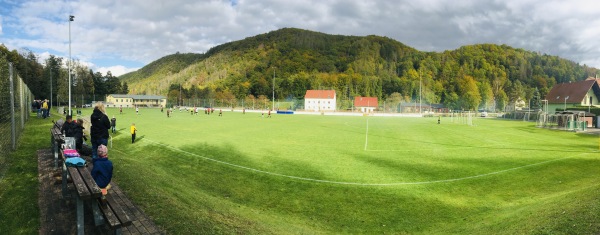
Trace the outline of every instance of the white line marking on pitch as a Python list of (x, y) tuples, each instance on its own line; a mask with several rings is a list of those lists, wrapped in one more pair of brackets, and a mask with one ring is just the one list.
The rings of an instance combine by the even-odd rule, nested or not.
[[(427, 181), (407, 182), (383, 183), (365, 183), (351, 182), (333, 181), (316, 179), (294, 176), (276, 173), (243, 166), (207, 157), (186, 151), (145, 138), (143, 140), (149, 141), (155, 144), (163, 146), (173, 150), (193, 156), (202, 158), (211, 161), (238, 168), (270, 175), (284, 177), (298, 180), (332, 184), (366, 186), (387, 186), (410, 185), (418, 185), (440, 183), (452, 182), (483, 177), (520, 169), (566, 159), (574, 157), (574, 156), (551, 160), (531, 164), (488, 173), (477, 175), (457, 178), (449, 179)], [(577, 156), (590, 153), (583, 153), (576, 155)]]

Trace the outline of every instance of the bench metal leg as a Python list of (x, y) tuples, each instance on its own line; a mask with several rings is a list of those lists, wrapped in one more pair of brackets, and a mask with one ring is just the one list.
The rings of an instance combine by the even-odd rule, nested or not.
[(98, 226), (103, 225), (105, 222), (100, 209), (99, 206), (98, 200), (94, 199), (92, 199), (92, 207), (94, 218), (95, 225)]
[(83, 201), (81, 198), (77, 197), (77, 231), (78, 235), (84, 235), (84, 215)]
[(56, 142), (55, 142), (53, 146), (54, 157), (55, 159), (54, 164), (55, 162), (54, 167), (57, 168), (58, 166), (58, 146)]
[(63, 198), (70, 198), (70, 195), (68, 195), (67, 186), (67, 171), (66, 166), (63, 162), (62, 171), (62, 190)]

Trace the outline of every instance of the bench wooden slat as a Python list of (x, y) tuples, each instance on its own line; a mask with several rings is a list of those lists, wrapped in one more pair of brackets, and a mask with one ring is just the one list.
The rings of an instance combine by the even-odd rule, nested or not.
[(101, 210), (108, 225), (113, 229), (117, 229), (122, 227), (122, 225), (120, 221), (116, 215), (114, 213), (110, 206), (103, 207), (100, 199), (98, 199), (97, 198), (100, 209)]
[(83, 180), (89, 189), (92, 197), (100, 197), (102, 193), (101, 194), (101, 189), (99, 188), (95, 182), (95, 180), (93, 179), (89, 170), (87, 167), (81, 167), (79, 170), (81, 175), (82, 175)]
[(73, 181), (73, 183), (79, 196), (83, 199), (88, 199), (92, 198), (90, 192), (76, 167), (67, 167), (67, 169)]
[(122, 226), (127, 226), (131, 224), (132, 222), (130, 217), (129, 216), (122, 207), (120, 203), (116, 201), (114, 197), (109, 193), (106, 197), (109, 205), (122, 224)]
[(61, 130), (60, 129), (52, 128), (51, 131), (52, 137), (53, 135), (54, 141), (55, 141), (59, 143), (64, 143), (64, 141)]

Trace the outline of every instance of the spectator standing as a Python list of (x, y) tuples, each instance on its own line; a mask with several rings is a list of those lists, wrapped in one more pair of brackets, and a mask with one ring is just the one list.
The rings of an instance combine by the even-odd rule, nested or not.
[(35, 102), (35, 106), (37, 110), (37, 117), (39, 118), (43, 116), (43, 114), (41, 108), (41, 102), (40, 100), (36, 100)]
[(44, 100), (42, 104), (42, 116), (44, 119), (48, 117), (48, 105), (47, 100)]
[(110, 128), (110, 122), (107, 115), (104, 113), (106, 112), (103, 103), (99, 102), (96, 105), (90, 118), (91, 122), (91, 128), (90, 132), (92, 145), (92, 158), (98, 158), (97, 152), (98, 146), (103, 145), (107, 146), (109, 135), (108, 131)]
[(86, 136), (84, 134), (84, 130), (83, 123), (84, 123), (83, 119), (79, 118), (76, 123), (76, 127), (74, 132), (74, 136), (76, 140), (76, 148), (77, 150), (80, 154), (88, 156), (89, 154), (89, 149), (87, 153), (88, 154), (83, 154), (83, 144), (84, 140), (87, 140)]

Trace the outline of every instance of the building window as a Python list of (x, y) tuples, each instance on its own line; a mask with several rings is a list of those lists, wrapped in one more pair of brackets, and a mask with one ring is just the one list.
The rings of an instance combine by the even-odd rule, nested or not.
[(591, 95), (589, 98), (589, 105), (592, 105), (593, 103), (593, 98)]

